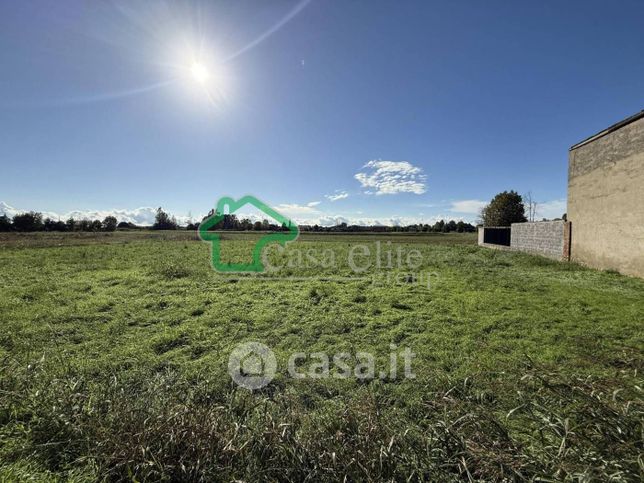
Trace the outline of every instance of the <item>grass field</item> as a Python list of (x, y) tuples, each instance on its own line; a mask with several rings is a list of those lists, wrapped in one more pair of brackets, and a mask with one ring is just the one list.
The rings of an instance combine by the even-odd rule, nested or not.
[[(209, 266), (209, 247), (187, 232), (157, 233), (135, 232), (109, 235), (8, 235), (0, 240), (0, 358), (0, 481), (184, 480), (191, 481), (271, 480), (296, 481), (432, 480), (640, 481), (644, 475), (643, 408), (642, 398), (644, 281), (522, 254), (478, 248), (473, 235), (377, 235), (305, 234), (284, 252), (271, 251), (271, 262), (282, 267), (274, 276), (218, 274)], [(378, 368), (388, 364), (392, 347), (412, 349), (414, 378), (292, 378), (286, 369), (291, 353), (373, 353)], [(252, 392), (234, 385), (226, 369), (230, 352), (239, 342), (260, 341), (274, 350), (278, 364), (277, 376), (268, 386)], [(419, 251), (422, 259), (418, 267), (377, 268), (375, 262), (358, 274), (346, 262), (354, 246), (364, 243), (373, 250), (377, 241), (387, 253)], [(226, 234), (223, 252), (231, 259), (244, 259), (257, 235)], [(429, 288), (422, 274), (431, 274)]]

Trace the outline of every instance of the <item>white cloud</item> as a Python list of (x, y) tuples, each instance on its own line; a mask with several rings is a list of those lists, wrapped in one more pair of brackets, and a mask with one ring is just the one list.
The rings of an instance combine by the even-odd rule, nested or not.
[(291, 217), (301, 215), (315, 214), (319, 212), (316, 207), (319, 202), (312, 202), (305, 205), (301, 205), (294, 203), (293, 204), (285, 203), (275, 206), (275, 209), (282, 214)]
[(306, 223), (302, 223), (304, 224), (325, 226), (325, 227), (338, 225), (342, 223), (352, 224), (350, 220), (344, 217), (340, 216), (323, 216), (316, 220), (309, 220), (312, 222)]
[(4, 202), (0, 202), (0, 216), (5, 215), (11, 218), (17, 214), (21, 213), (21, 211), (16, 209), (9, 205)]
[(421, 168), (417, 167), (406, 161), (394, 161), (372, 160), (365, 164), (362, 168), (368, 168), (368, 172), (360, 172), (354, 175), (354, 178), (359, 181), (367, 194), (371, 194), (375, 192), (376, 195), (406, 193), (422, 194), (426, 192), (426, 177)]
[(487, 202), (479, 200), (460, 200), (451, 202), (451, 206), (450, 211), (458, 213), (475, 214), (479, 214), (482, 208), (486, 206)]
[[(316, 208), (321, 202), (319, 201), (312, 201), (305, 204), (289, 203), (284, 203), (272, 206), (279, 213), (299, 224), (302, 217), (318, 216), (321, 212)], [(253, 222), (260, 221), (267, 219), (272, 222), (276, 221), (262, 211), (252, 206), (244, 206), (234, 213), (238, 219), (248, 219)]]
[(345, 192), (347, 191), (342, 191), (336, 190), (334, 194), (325, 195), (325, 196), (329, 201), (334, 202), (340, 200), (345, 199), (349, 197), (349, 193)]
[(566, 199), (559, 199), (540, 203), (537, 203), (536, 211), (536, 215), (535, 219), (540, 220), (543, 218), (552, 219), (557, 218), (561, 218), (564, 213), (566, 213), (567, 207), (567, 203)]

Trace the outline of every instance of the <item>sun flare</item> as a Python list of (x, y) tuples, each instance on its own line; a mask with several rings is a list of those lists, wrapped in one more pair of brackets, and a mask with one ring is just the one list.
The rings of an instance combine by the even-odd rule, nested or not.
[(194, 80), (201, 84), (203, 84), (208, 80), (210, 76), (208, 70), (206, 66), (198, 62), (194, 62), (191, 66), (190, 70)]

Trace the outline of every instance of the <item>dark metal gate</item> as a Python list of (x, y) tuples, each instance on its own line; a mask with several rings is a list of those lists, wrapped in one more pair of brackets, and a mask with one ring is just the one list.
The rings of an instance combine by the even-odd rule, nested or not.
[(511, 234), (511, 227), (484, 227), (484, 236), (483, 242), (487, 244), (493, 244), (506, 246), (510, 246)]

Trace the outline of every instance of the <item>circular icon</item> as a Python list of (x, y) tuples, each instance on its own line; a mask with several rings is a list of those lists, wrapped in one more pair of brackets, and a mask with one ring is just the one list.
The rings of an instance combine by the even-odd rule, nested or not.
[(250, 390), (259, 389), (269, 384), (275, 375), (277, 365), (275, 356), (272, 350), (267, 346), (258, 342), (246, 342), (236, 346), (230, 354), (228, 366), (228, 371), (234, 382), (240, 386)]

